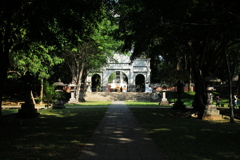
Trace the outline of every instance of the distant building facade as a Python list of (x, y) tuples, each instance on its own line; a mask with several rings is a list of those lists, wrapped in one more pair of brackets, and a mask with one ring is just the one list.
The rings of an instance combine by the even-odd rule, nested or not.
[[(137, 90), (140, 86), (144, 86), (142, 91), (145, 91), (145, 85), (149, 83), (150, 83), (150, 75), (151, 71), (150, 66), (150, 58), (138, 58), (131, 62), (130, 57), (130, 56), (118, 54), (115, 54), (113, 58), (118, 62), (110, 61), (110, 59), (107, 66), (102, 68), (101, 72), (97, 74), (100, 80), (98, 84), (99, 87), (99, 84), (101, 89), (96, 91), (98, 91), (109, 92), (115, 90), (128, 91), (132, 92)], [(94, 86), (94, 82), (93, 76), (96, 74), (92, 74), (87, 77), (87, 83), (88, 81), (93, 91)], [(109, 78), (112, 73), (116, 73), (116, 78), (111, 82), (109, 82)], [(137, 77), (141, 79), (141, 84), (139, 85), (136, 84), (136, 79)]]

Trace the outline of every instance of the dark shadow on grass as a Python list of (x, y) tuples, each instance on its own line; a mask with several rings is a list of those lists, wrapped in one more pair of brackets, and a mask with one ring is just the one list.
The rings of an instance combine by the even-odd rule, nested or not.
[(240, 123), (232, 125), (228, 122), (222, 123), (217, 123), (213, 121), (205, 121), (197, 119), (191, 119), (187, 117), (179, 116), (179, 111), (168, 109), (158, 109), (153, 108), (149, 109), (131, 109), (148, 133), (154, 140), (159, 147), (163, 149), (164, 155), (168, 157), (169, 160), (173, 160), (177, 159), (179, 160), (194, 159), (201, 160), (205, 159), (214, 160), (224, 160), (233, 159), (235, 160), (240, 159), (239, 146), (240, 141), (239, 139), (240, 127)]
[(96, 109), (75, 109), (53, 110), (44, 110), (40, 111), (40, 117), (35, 119), (29, 119), (19, 120), (14, 117), (5, 118), (1, 121), (0, 144), (0, 154), (2, 160), (9, 159), (27, 160), (40, 159), (63, 160), (69, 159), (73, 159), (79, 156), (79, 151), (88, 140), (91, 136), (98, 123), (102, 118), (105, 112), (106, 112), (106, 108), (100, 108)]
[[(230, 117), (230, 109), (228, 108), (219, 108), (221, 114), (225, 115), (229, 117)], [(240, 109), (235, 109), (234, 112), (234, 117), (235, 119), (239, 119), (240, 121)]]

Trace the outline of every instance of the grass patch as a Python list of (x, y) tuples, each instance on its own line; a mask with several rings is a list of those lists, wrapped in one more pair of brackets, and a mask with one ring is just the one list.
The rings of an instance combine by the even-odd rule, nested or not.
[(235, 124), (230, 124), (229, 120), (219, 121), (205, 121), (196, 119), (192, 119), (180, 116), (178, 115), (184, 115), (179, 111), (169, 109), (149, 108), (131, 108), (131, 112), (132, 111), (154, 141), (162, 151), (162, 153), (166, 156), (168, 160), (185, 160), (189, 159), (200, 160), (227, 160), (231, 159), (235, 160), (240, 159), (239, 145), (240, 141), (239, 137), (240, 129), (240, 125), (239, 121)]
[(113, 102), (111, 101), (88, 101), (86, 102), (82, 102), (79, 104), (65, 104), (66, 107), (79, 106), (108, 106)]
[(102, 118), (107, 109), (105, 108), (89, 108), (87, 109), (47, 109), (39, 111), (41, 117), (34, 119), (19, 120), (13, 117), (5, 118), (0, 121), (1, 130), (0, 135), (0, 154), (2, 160), (10, 160), (14, 159), (23, 160), (35, 160), (39, 159), (48, 160), (65, 160), (76, 159), (79, 155), (80, 151), (86, 142), (88, 141), (99, 122)]
[(18, 113), (18, 109), (2, 109), (2, 115), (6, 115), (11, 114)]
[(156, 102), (142, 101), (125, 101), (125, 103), (129, 106), (158, 106), (159, 107), (158, 103), (159, 105), (159, 102)]

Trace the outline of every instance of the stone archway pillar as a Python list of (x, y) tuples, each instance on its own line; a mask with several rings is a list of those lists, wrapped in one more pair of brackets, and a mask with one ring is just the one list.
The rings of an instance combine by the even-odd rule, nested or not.
[(92, 76), (87, 76), (87, 92), (92, 92), (91, 87), (92, 87), (91, 83), (92, 85)]
[(102, 79), (102, 92), (107, 92), (108, 90), (108, 77), (109, 77), (111, 73), (107, 70), (104, 70), (102, 74), (103, 74)]
[(130, 69), (128, 83), (128, 90), (129, 92), (133, 92), (135, 89), (134, 75), (133, 70), (133, 66), (131, 65), (129, 69)]

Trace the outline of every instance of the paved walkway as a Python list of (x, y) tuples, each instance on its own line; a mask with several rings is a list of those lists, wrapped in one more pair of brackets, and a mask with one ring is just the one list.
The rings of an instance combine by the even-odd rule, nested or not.
[(165, 158), (161, 155), (161, 151), (157, 147), (153, 141), (147, 136), (144, 130), (140, 124), (124, 102), (120, 101), (114, 101), (110, 106), (107, 112), (102, 120), (99, 124), (90, 140), (86, 145), (85, 149), (83, 150), (81, 156), (76, 160), (165, 160)]

